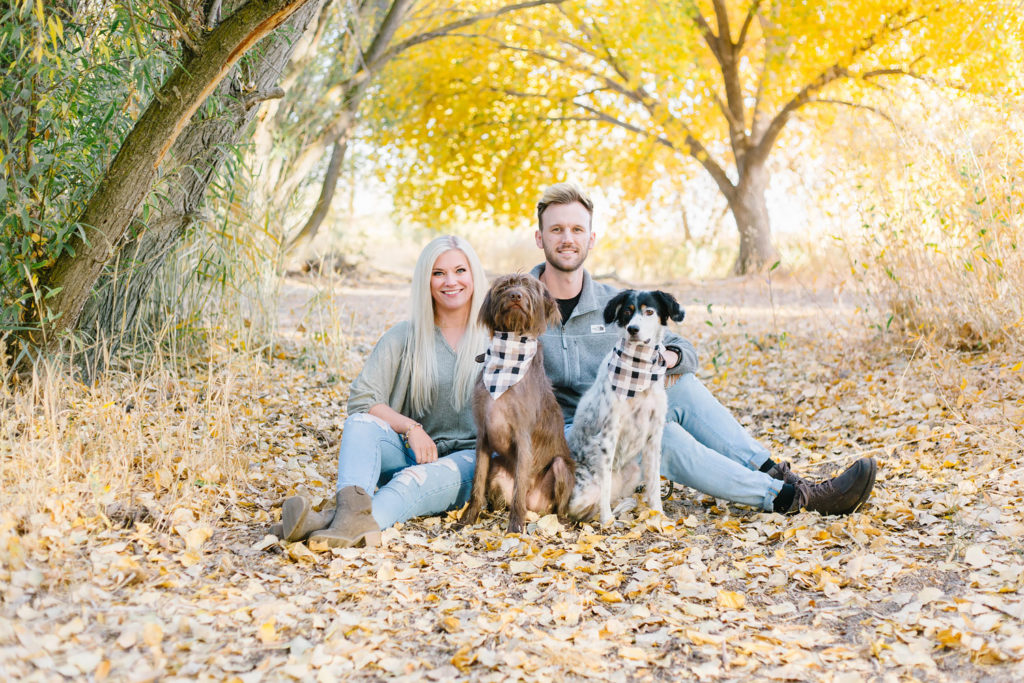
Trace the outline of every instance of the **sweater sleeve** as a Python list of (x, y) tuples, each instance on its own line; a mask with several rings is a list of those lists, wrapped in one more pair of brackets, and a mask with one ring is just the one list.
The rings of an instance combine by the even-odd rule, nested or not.
[(691, 342), (680, 336), (670, 332), (666, 334), (664, 344), (674, 350), (678, 351), (680, 358), (679, 363), (673, 368), (668, 370), (668, 374), (672, 375), (690, 373), (696, 373), (699, 368), (699, 362), (698, 355), (695, 348)]
[[(403, 382), (401, 375), (403, 368), (402, 362), (410, 327), (408, 322), (402, 322), (389, 329), (375, 345), (358, 376), (351, 385), (348, 406), (348, 414), (364, 413), (377, 404), (391, 405), (394, 396), (396, 385)], [(392, 405), (397, 411), (401, 408)]]

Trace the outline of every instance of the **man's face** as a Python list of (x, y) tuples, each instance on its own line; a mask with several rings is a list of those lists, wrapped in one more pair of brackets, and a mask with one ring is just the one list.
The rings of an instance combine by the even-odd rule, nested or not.
[(596, 239), (590, 225), (590, 214), (582, 204), (575, 202), (568, 204), (554, 204), (547, 207), (541, 216), (541, 228), (535, 235), (537, 246), (543, 249), (547, 263), (557, 270), (564, 272), (572, 272), (581, 267)]

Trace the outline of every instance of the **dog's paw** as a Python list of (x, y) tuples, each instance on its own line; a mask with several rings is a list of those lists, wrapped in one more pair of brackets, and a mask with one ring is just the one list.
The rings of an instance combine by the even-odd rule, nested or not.
[(614, 509), (612, 515), (617, 518), (626, 513), (635, 510), (637, 506), (637, 500), (632, 496), (628, 496), (621, 501)]

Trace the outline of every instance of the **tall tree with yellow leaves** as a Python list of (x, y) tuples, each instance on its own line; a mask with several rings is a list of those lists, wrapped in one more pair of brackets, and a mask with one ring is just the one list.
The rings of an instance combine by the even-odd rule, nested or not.
[(737, 228), (740, 244), (733, 271), (740, 274), (764, 269), (777, 259), (766, 200), (770, 180), (769, 157), (784, 144), (795, 120), (807, 121), (801, 133), (826, 134), (835, 107), (857, 107), (885, 117), (892, 100), (887, 89), (899, 79), (927, 81), (957, 97), (970, 93), (1006, 97), (1011, 64), (1021, 64), (1021, 0), (852, 0), (846, 3), (705, 0), (676, 2), (649, 0), (637, 3), (567, 2), (483, 24), (394, 63), (375, 102), (378, 140), (390, 147), (389, 170), (396, 178), (396, 200), (427, 218), (445, 219), (476, 211), (525, 216), (540, 187), (583, 167), (594, 181), (616, 187), (627, 200), (644, 197), (654, 179), (685, 181), (698, 168), (708, 175), (724, 197)]

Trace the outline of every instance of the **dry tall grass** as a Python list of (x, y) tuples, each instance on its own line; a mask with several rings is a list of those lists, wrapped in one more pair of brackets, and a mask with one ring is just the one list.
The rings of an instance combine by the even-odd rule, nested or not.
[(1007, 343), (1018, 349), (1024, 344), (1024, 121), (1019, 115), (971, 107), (954, 112), (931, 128), (901, 134), (896, 164), (877, 173), (861, 203), (862, 225), (856, 235), (846, 235), (853, 271), (883, 314), (879, 324), (955, 349), (975, 350)]
[(191, 363), (180, 363), (156, 353), (144, 363), (124, 370), (110, 371), (90, 387), (76, 380), (71, 369), (51, 364), (38, 366), (29, 378), (16, 387), (6, 384), (0, 387), (0, 488), (3, 492), (4, 510), (22, 519), (46, 510), (65, 509), (86, 517), (135, 506), (170, 510), (184, 501), (198, 512), (210, 509), (223, 490), (232, 490), (246, 475), (246, 452), (256, 448), (259, 438), (261, 395), (267, 391), (261, 380), (265, 365), (258, 356), (223, 350)]

